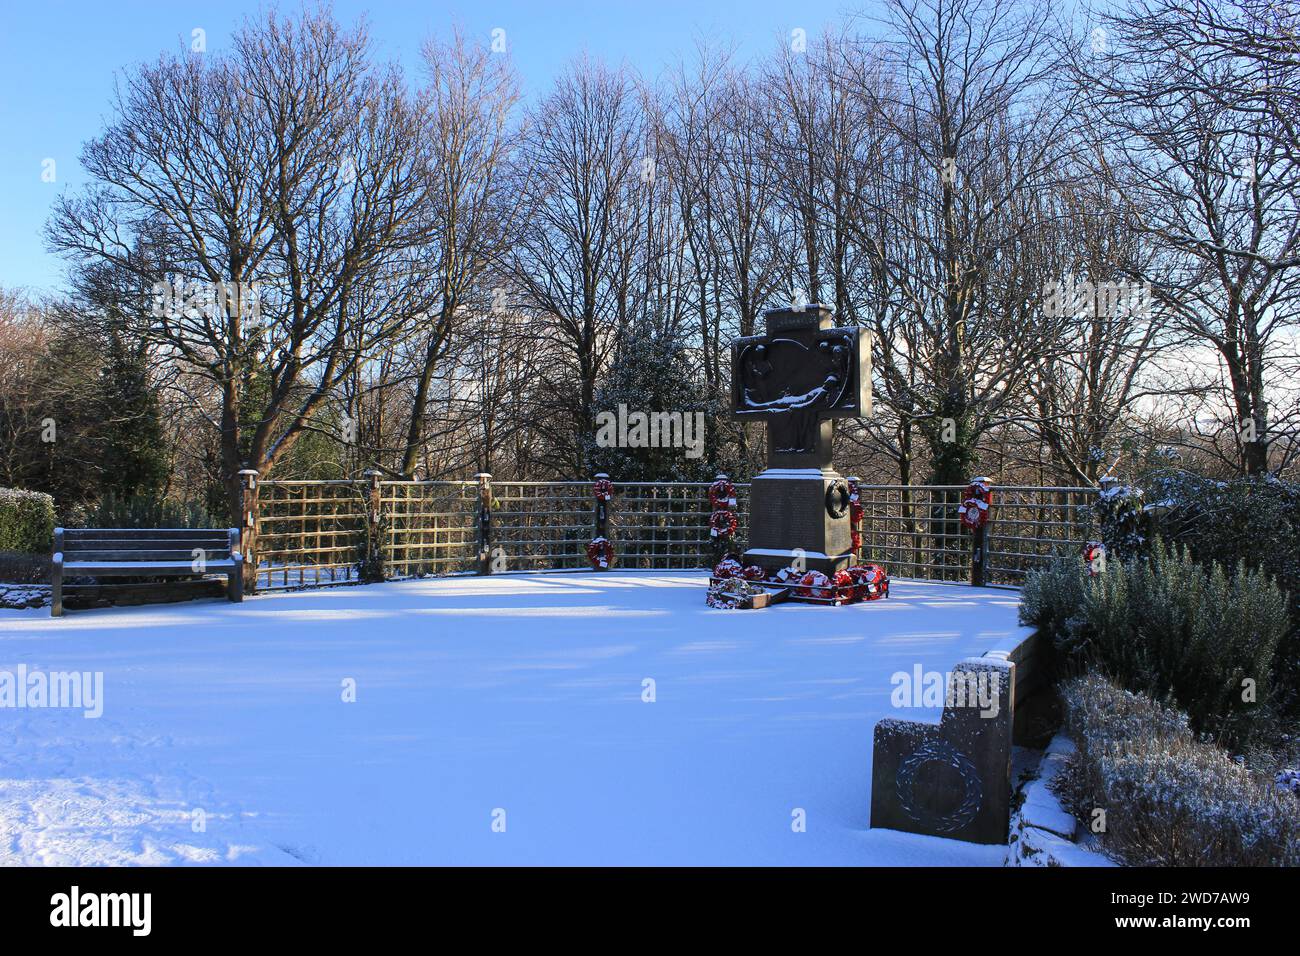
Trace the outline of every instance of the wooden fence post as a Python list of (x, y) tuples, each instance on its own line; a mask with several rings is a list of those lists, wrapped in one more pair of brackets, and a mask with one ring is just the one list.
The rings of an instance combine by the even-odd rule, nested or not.
[[(609, 504), (603, 497), (597, 496), (595, 500), (594, 517), (594, 538), (600, 538), (609, 539)], [(594, 481), (610, 480), (607, 473), (597, 473), (594, 477)], [(608, 567), (598, 567), (598, 570), (608, 570)]]
[(258, 506), (258, 482), (259, 472), (254, 469), (241, 469), (238, 474), (240, 480), (241, 498), (240, 547), (243, 558), (243, 591), (250, 594), (256, 593), (259, 560), (257, 554)]
[(972, 586), (981, 587), (985, 586), (985, 579), (987, 560), (988, 527), (993, 519), (992, 496), (992, 484), (989, 479), (982, 477), (972, 478), (969, 487), (983, 487), (985, 498), (979, 499), (985, 503), (981, 509), (985, 515), (979, 525), (972, 529), (972, 552), (970, 582)]
[(367, 498), (367, 517), (366, 540), (367, 551), (363, 563), (361, 576), (364, 581), (376, 582), (385, 580), (384, 566), (382, 514), (381, 473), (374, 468), (362, 473), (368, 481)]
[(477, 473), (479, 506), (478, 513), (479, 558), (478, 565), (478, 573), (482, 575), (492, 574), (492, 546), (491, 523), (492, 503), (491, 474), (485, 472)]
[(986, 525), (983, 525), (973, 531), (972, 537), (973, 543), (970, 582), (972, 586), (982, 587), (985, 583), (986, 545)]

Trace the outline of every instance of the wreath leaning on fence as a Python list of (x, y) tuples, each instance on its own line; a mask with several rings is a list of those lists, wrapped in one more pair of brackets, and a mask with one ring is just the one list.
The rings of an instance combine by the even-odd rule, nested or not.
[(712, 513), (709, 520), (710, 536), (729, 538), (736, 532), (738, 525), (738, 519), (734, 512), (727, 510), (717, 510)]
[(849, 491), (849, 512), (851, 535), (851, 549), (855, 555), (861, 550), (862, 543), (861, 528), (864, 513), (864, 509), (861, 501), (859, 485), (859, 479), (855, 477), (848, 477), (846, 481)]
[(1105, 570), (1106, 552), (1104, 543), (1097, 541), (1090, 541), (1085, 544), (1083, 551), (1083, 557), (1087, 570), (1088, 576), (1094, 576)]
[(720, 475), (710, 486), (708, 494), (711, 507), (715, 510), (731, 510), (737, 508), (737, 503), (734, 486), (728, 478)]
[(992, 502), (992, 488), (989, 479), (981, 477), (972, 480), (963, 494), (963, 500), (958, 510), (959, 517), (963, 525), (973, 530), (979, 529), (987, 523)]

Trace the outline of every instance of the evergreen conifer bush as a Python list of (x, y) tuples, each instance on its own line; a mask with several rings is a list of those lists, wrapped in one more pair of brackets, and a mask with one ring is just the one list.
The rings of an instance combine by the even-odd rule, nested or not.
[(38, 492), (0, 487), (0, 550), (36, 554), (48, 554), (51, 546), (55, 519), (54, 502), (50, 495)]

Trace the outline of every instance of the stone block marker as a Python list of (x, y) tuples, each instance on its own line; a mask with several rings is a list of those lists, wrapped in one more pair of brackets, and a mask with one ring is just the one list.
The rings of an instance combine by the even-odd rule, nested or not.
[(877, 723), (874, 735), (871, 814), (871, 826), (987, 844), (1007, 844), (1010, 817), (1012, 743), (1014, 716), (1016, 663), (1003, 654), (964, 660), (954, 668), (948, 686), (947, 700), (939, 724), (886, 717)]

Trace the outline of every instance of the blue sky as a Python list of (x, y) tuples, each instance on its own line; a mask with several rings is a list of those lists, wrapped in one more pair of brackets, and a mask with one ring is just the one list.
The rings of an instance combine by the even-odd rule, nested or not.
[[(242, 18), (267, 6), (254, 0), (234, 2), (188, 2), (184, 0), (81, 0), (77, 2), (6, 0), (0, 16), (0, 260), (0, 286), (54, 292), (62, 285), (63, 262), (44, 248), (42, 229), (54, 196), (85, 183), (77, 161), (82, 143), (99, 133), (108, 114), (115, 73), (167, 50), (186, 49), (193, 29), (205, 30), (208, 52), (220, 52)], [(398, 60), (414, 73), (421, 38), (459, 24), (467, 34), (489, 38), (494, 27), (505, 29), (510, 51), (529, 94), (544, 90), (552, 76), (583, 51), (612, 62), (624, 62), (651, 77), (692, 51), (698, 39), (735, 46), (739, 56), (748, 57), (768, 50), (798, 26), (812, 36), (846, 16), (875, 10), (877, 0), (666, 0), (639, 3), (550, 0), (546, 2), (339, 0), (332, 5), (338, 18), (349, 23), (366, 13), (381, 57)], [(42, 182), (43, 163), (53, 158), (55, 182)], [(284, 10), (297, 9), (295, 2), (278, 4)]]

